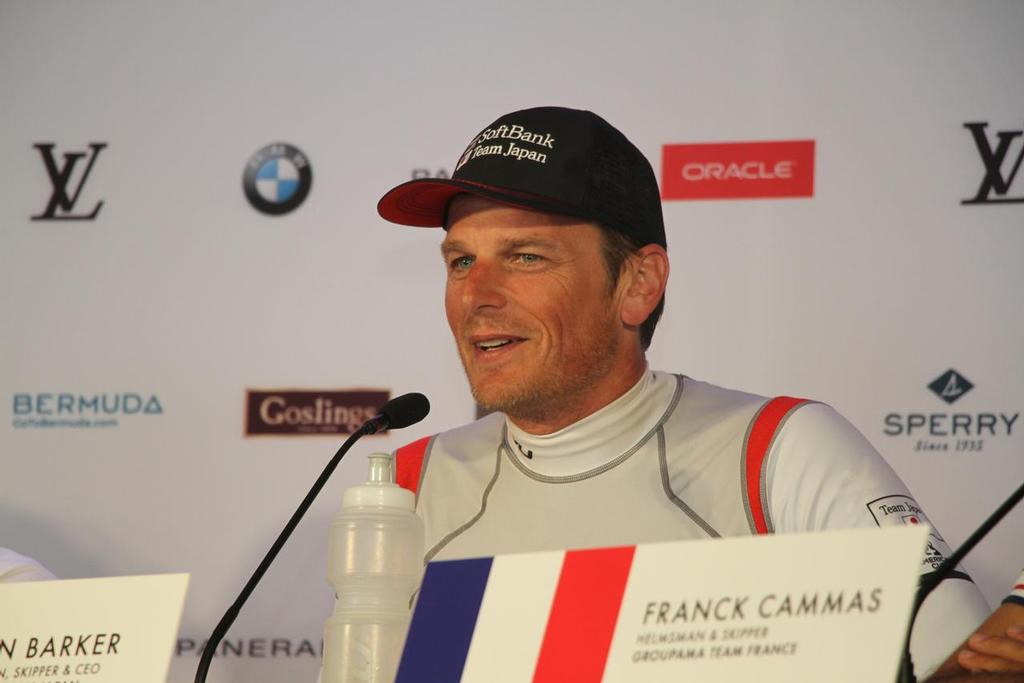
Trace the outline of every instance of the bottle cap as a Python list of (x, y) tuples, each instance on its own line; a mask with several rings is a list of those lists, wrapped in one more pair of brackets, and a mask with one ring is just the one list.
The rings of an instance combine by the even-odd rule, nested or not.
[(413, 511), (415, 506), (415, 497), (412, 492), (401, 487), (394, 483), (392, 456), (387, 453), (373, 453), (368, 456), (369, 464), (369, 472), (368, 481), (363, 484), (346, 489), (343, 495), (342, 508), (361, 507), (389, 507)]

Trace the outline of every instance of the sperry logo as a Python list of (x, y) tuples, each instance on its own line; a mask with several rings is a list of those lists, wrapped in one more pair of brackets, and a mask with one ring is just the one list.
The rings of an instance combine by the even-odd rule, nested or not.
[(949, 404), (953, 403), (973, 388), (973, 384), (954, 370), (950, 369), (934, 380), (928, 386), (937, 396)]
[[(90, 152), (64, 152), (63, 162), (59, 167), (54, 155), (55, 143), (38, 143), (33, 145), (41, 155), (52, 186), (51, 196), (45, 208), (41, 214), (31, 217), (32, 220), (92, 220), (96, 218), (103, 204), (102, 200), (95, 205), (90, 213), (76, 214), (73, 211), (100, 151), (106, 147), (108, 143), (89, 143)], [(88, 160), (80, 177), (72, 189), (72, 179), (79, 162), (87, 156)]]
[[(1024, 130), (998, 131), (994, 141), (990, 141), (986, 133), (988, 122), (964, 123), (964, 125), (971, 133), (985, 169), (985, 174), (975, 196), (961, 201), (961, 205), (1001, 203), (1024, 203), (1024, 183), (1021, 183), (1020, 192), (1016, 197), (1008, 196), (1024, 159)], [(1020, 138), (1022, 145), (1014, 144)], [(1011, 164), (1008, 168), (1004, 169), (1007, 163)]]
[[(890, 437), (911, 437), (913, 441), (913, 451), (921, 453), (958, 452), (964, 454), (979, 454), (983, 452), (986, 444), (998, 439), (1013, 437), (1013, 429), (1020, 416), (1019, 412), (988, 406), (978, 406), (978, 401), (985, 400), (976, 398), (968, 403), (984, 409), (965, 413), (965, 406), (949, 412), (937, 410), (933, 407), (928, 410), (895, 411), (884, 415), (884, 434)], [(951, 368), (927, 384), (927, 388), (937, 397), (951, 406), (975, 388), (974, 384), (958, 371)]]
[[(485, 156), (498, 156), (511, 157), (517, 160), (528, 160), (540, 163), (546, 163), (548, 154), (518, 145), (517, 141), (554, 151), (555, 139), (550, 133), (537, 133), (526, 130), (524, 126), (514, 124), (510, 126), (503, 124), (495, 128), (489, 128), (480, 133), (470, 144), (460, 158), (455, 170), (457, 171), (470, 160)], [(507, 142), (498, 142), (498, 140), (507, 140)]]

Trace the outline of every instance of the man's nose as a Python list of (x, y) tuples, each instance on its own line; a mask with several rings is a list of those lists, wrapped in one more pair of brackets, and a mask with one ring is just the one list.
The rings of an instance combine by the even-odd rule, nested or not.
[(463, 283), (463, 303), (469, 308), (474, 310), (484, 308), (502, 308), (506, 302), (505, 288), (507, 283), (501, 268), (496, 264), (483, 261), (478, 259), (470, 269)]

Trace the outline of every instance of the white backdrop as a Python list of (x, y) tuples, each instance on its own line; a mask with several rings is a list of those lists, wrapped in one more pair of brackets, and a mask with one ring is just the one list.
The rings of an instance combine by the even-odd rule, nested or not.
[[(593, 109), (625, 132), (648, 155), (659, 174), (663, 144), (814, 139), (816, 150), (813, 198), (665, 202), (672, 271), (665, 316), (650, 352), (651, 365), (752, 392), (808, 396), (832, 403), (868, 436), (910, 486), (951, 545), (956, 545), (1024, 479), (1020, 422), (970, 437), (980, 449), (960, 451), (951, 435), (886, 435), (886, 421), (936, 414), (948, 432), (954, 413), (1014, 417), (1024, 406), (1022, 291), (1024, 203), (960, 204), (977, 194), (986, 170), (967, 123), (984, 122), (993, 149), (999, 132), (1024, 129), (1022, 3), (649, 2), (645, 3), (296, 3), (0, 2), (0, 278), (0, 388), (9, 418), (0, 427), (0, 544), (36, 557), (62, 577), (189, 571), (192, 581), (171, 682), (192, 680), (197, 650), (342, 437), (245, 437), (247, 389), (424, 391), (435, 406), (425, 423), (404, 433), (365, 440), (339, 470), (227, 637), (245, 650), (215, 661), (210, 681), (299, 681), (315, 676), (321, 625), (332, 605), (325, 575), (325, 533), (343, 488), (363, 478), (365, 455), (471, 420), (475, 411), (443, 320), (439, 232), (386, 225), (374, 212), (379, 194), (421, 169), (449, 173), (469, 138), (503, 112), (546, 103)], [(274, 141), (301, 148), (313, 170), (312, 189), (302, 206), (280, 217), (258, 213), (246, 200), (240, 181), (249, 156)], [(41, 394), (85, 397), (131, 394), (159, 402), (160, 413), (116, 414), (117, 427), (25, 426)], [(1024, 562), (1024, 509), (1017, 511), (965, 562), (991, 603), (997, 602)], [(95, 220), (39, 220), (54, 192), (38, 144), (53, 144), (58, 165), (66, 152), (89, 152), (89, 143), (104, 143), (71, 213), (87, 214), (103, 201)], [(974, 387), (953, 405), (942, 401), (927, 385), (951, 368)], [(1007, 180), (1023, 145), (1011, 135), (1000, 172)], [(1024, 198), (1024, 173), (990, 198)], [(84, 156), (67, 181), (73, 191), (89, 159)], [(919, 437), (948, 451), (914, 450)]]

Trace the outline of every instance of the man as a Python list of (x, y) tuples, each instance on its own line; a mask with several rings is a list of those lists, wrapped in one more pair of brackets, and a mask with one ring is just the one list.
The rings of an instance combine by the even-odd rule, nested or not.
[[(462, 154), (451, 180), (421, 179), (398, 186), (382, 197), (377, 210), (386, 219), (403, 225), (446, 227), (442, 251), (448, 274), (445, 304), (447, 316), (476, 401), (497, 413), (398, 450), (399, 482), (417, 491), (417, 510), (427, 526), (427, 560), (527, 551), (924, 522), (928, 520), (893, 471), (854, 428), (824, 404), (787, 398), (770, 400), (647, 368), (645, 354), (662, 308), (669, 267), (659, 190), (649, 162), (619, 131), (591, 112), (543, 106), (502, 116), (476, 136)], [(925, 603), (911, 642), (918, 674), (934, 669), (989, 612), (968, 576), (958, 572)], [(949, 549), (935, 532), (922, 570), (931, 571)]]

